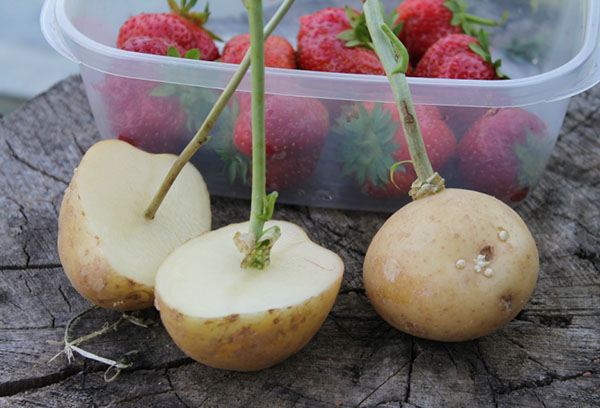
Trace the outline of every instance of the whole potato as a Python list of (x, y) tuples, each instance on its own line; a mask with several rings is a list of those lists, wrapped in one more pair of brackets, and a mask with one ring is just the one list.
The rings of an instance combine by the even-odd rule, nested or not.
[(538, 252), (533, 238), (526, 225), (514, 210), (493, 197), (472, 191), (456, 189), (447, 189), (439, 193), (411, 202), (392, 215), (377, 233), (369, 246), (364, 263), (363, 276), (367, 294), (376, 310), (388, 323), (402, 331), (423, 338), (444, 341), (462, 341), (476, 338), (493, 332), (515, 317), (529, 299), (536, 283), (539, 266)]

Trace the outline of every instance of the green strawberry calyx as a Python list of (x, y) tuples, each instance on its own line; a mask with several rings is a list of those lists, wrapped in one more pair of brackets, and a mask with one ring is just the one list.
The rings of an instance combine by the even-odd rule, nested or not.
[[(337, 38), (338, 39), (346, 42), (345, 47), (349, 48), (362, 47), (374, 51), (374, 46), (367, 26), (364, 12), (356, 15), (356, 12), (347, 5), (345, 9), (348, 20), (352, 28), (344, 31), (339, 34)], [(398, 21), (398, 16), (396, 11), (394, 11), (386, 18), (385, 23), (392, 31), (398, 37), (402, 28), (402, 21)]]
[(450, 24), (454, 26), (460, 26), (463, 32), (468, 35), (476, 36), (478, 29), (477, 25), (496, 26), (503, 25), (508, 16), (508, 11), (505, 10), (500, 21), (495, 21), (490, 19), (486, 19), (467, 13), (468, 4), (466, 0), (448, 0), (443, 3), (445, 7), (449, 9), (453, 14)]
[(489, 33), (480, 27), (481, 25), (490, 26), (499, 26), (505, 23), (509, 12), (505, 10), (500, 21), (495, 21), (490, 19), (486, 19), (467, 13), (468, 4), (466, 0), (448, 0), (443, 3), (445, 7), (449, 9), (453, 14), (450, 24), (454, 26), (460, 26), (464, 34), (477, 38), (480, 44), (474, 43), (469, 43), (470, 49), (493, 66), (498, 77), (502, 79), (510, 79), (500, 71), (501, 61), (500, 59), (493, 61), (489, 47)]
[[(213, 137), (206, 147), (216, 152), (220, 157), (223, 162), (223, 172), (227, 178), (228, 182), (232, 184), (239, 182), (246, 186), (250, 184), (250, 169), (252, 164), (251, 158), (242, 153), (235, 145), (233, 139), (235, 122), (239, 111), (238, 103), (234, 100), (232, 104), (225, 108), (217, 124), (217, 135)], [(198, 105), (193, 102), (190, 106)]]
[[(200, 60), (201, 58), (201, 54), (198, 48), (194, 48), (189, 50), (184, 54), (183, 58), (187, 59)], [(166, 56), (181, 58), (181, 54), (179, 52), (174, 46), (170, 46), (167, 52)]]
[(553, 146), (542, 139), (535, 137), (529, 128), (526, 128), (526, 135), (523, 143), (515, 142), (515, 153), (519, 163), (519, 169), (518, 182), (520, 187), (527, 187), (531, 188), (535, 186), (539, 180), (547, 164)]
[(204, 12), (190, 11), (196, 4), (198, 0), (180, 0), (179, 5), (176, 0), (168, 0), (168, 2), (171, 12), (184, 18), (193, 24), (203, 29), (212, 39), (219, 41), (223, 41), (218, 35), (204, 27), (208, 21), (210, 14), (208, 0), (203, 11)]
[[(390, 169), (397, 163), (392, 154), (401, 146), (393, 140), (399, 124), (393, 121), (391, 113), (384, 111), (382, 103), (376, 103), (371, 112), (368, 112), (364, 105), (358, 104), (351, 108), (346, 109), (345, 114), (340, 117), (333, 131), (343, 139), (338, 155), (338, 160), (342, 165), (342, 175), (354, 175), (359, 184), (363, 185), (368, 181), (376, 187), (387, 185), (390, 181)], [(406, 171), (404, 167), (395, 166), (395, 169)]]
[(496, 74), (500, 79), (509, 79), (509, 77), (501, 72), (500, 68), (502, 63), (500, 59), (493, 60), (489, 46), (489, 32), (487, 32), (483, 29), (480, 29), (476, 36), (478, 43), (474, 42), (469, 42), (469, 48), (478, 55), (485, 61), (493, 66)]

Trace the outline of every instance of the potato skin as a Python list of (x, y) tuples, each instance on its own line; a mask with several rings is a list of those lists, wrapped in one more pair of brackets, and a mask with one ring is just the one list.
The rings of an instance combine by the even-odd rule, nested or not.
[(74, 288), (85, 298), (95, 304), (104, 308), (123, 311), (144, 309), (153, 305), (154, 301), (154, 289), (149, 286), (136, 282), (117, 273), (107, 261), (103, 253), (103, 247), (100, 238), (90, 233), (86, 216), (79, 197), (76, 177), (73, 178), (64, 195), (60, 211), (58, 223), (58, 253), (65, 272)]
[(248, 314), (238, 314), (214, 318), (201, 318), (187, 316), (172, 308), (162, 300), (159, 294), (156, 295), (156, 306), (160, 311), (161, 319), (165, 327), (177, 346), (193, 359), (211, 367), (237, 371), (255, 371), (273, 366), (300, 350), (316, 333), (323, 323), (335, 301), (341, 283), (342, 273), (340, 277), (318, 296), (314, 296), (299, 304), (283, 308)]
[[(388, 323), (400, 330), (416, 336), (439, 341), (461, 341), (477, 338), (495, 331), (516, 316), (528, 300), (535, 286), (539, 267), (538, 253), (534, 240), (524, 222), (510, 207), (493, 197), (468, 190), (448, 189), (440, 193), (410, 203), (399, 210), (387, 220), (371, 242), (366, 255), (363, 270), (363, 277), (367, 294), (376, 310)], [(489, 263), (480, 272), (476, 271), (477, 258), (481, 253)], [(492, 276), (486, 277), (483, 271), (489, 267), (493, 272)], [(457, 267), (457, 260), (465, 260), (464, 268)], [(508, 232), (504, 240), (499, 237), (502, 230)]]

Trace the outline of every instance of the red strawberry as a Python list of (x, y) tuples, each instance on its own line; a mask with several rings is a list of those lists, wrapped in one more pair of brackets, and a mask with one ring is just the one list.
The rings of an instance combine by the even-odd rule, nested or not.
[[(289, 97), (273, 95), (265, 95), (265, 136), (267, 163), (266, 183), (269, 190), (283, 190), (296, 184), (311, 174), (315, 167), (320, 151), (324, 144), (329, 130), (329, 118), (327, 110), (317, 99)], [(252, 148), (251, 108), (247, 105), (240, 107), (240, 113), (234, 127), (234, 142), (238, 149), (247, 156), (251, 156)]]
[(453, 132), (458, 142), (471, 126), (491, 108), (481, 107), (444, 106), (438, 106), (441, 114), (447, 122), (447, 124)]
[(168, 0), (171, 10), (171, 12), (179, 16), (186, 22), (193, 33), (195, 38), (195, 48), (199, 49), (202, 60), (212, 61), (219, 58), (219, 51), (213, 40), (222, 41), (219, 37), (205, 27), (210, 15), (208, 1), (203, 12), (197, 12), (191, 11), (198, 0), (182, 0), (180, 5), (174, 0)]
[(163, 38), (175, 42), (185, 51), (196, 48), (196, 42), (194, 34), (186, 22), (180, 17), (176, 15), (168, 13), (144, 13), (129, 18), (121, 27), (118, 34), (117, 47), (121, 48), (124, 43), (132, 37), (138, 37), (142, 36), (154, 38)]
[(312, 174), (317, 164), (320, 152), (317, 149), (306, 154), (300, 155), (287, 160), (274, 157), (267, 158), (266, 163), (266, 185), (268, 190), (275, 191), (284, 191), (294, 186)]
[[(144, 150), (154, 153), (166, 152), (179, 153), (180, 141), (180, 133), (186, 122), (186, 114), (176, 93), (171, 89), (164, 90), (165, 85), (160, 85), (150, 81), (138, 80), (115, 76), (107, 76), (104, 86), (99, 89), (103, 99), (111, 129), (114, 136)], [(131, 51), (160, 55), (167, 55), (171, 49), (175, 49), (177, 54), (183, 54), (183, 49), (175, 41), (162, 38), (142, 37), (130, 37), (120, 48)]]
[(121, 48), (124, 43), (132, 37), (145, 36), (155, 38), (162, 38), (176, 42), (184, 50), (181, 54), (195, 48), (199, 49), (201, 60), (214, 60), (218, 58), (219, 54), (210, 32), (202, 27), (208, 18), (208, 11), (201, 13), (191, 13), (189, 9), (196, 1), (190, 2), (193, 4), (182, 7), (177, 6), (174, 1), (168, 1), (174, 13), (143, 13), (129, 18), (121, 27), (118, 34), (117, 47)]
[[(491, 63), (491, 56), (487, 60), (473, 50), (473, 47), (481, 49), (482, 47), (480, 43), (476, 38), (463, 34), (451, 34), (439, 40), (429, 48), (416, 67), (414, 75), (422, 77), (466, 79), (500, 79), (497, 70), (500, 64), (499, 62)], [(484, 48), (488, 45), (484, 43)]]
[[(389, 172), (394, 163), (411, 160), (396, 105), (390, 103), (384, 104), (364, 103), (354, 105), (352, 109), (346, 111), (346, 117), (340, 118), (336, 132), (342, 139), (339, 154), (343, 174), (353, 176), (366, 194), (378, 197), (401, 197), (407, 195), (412, 184), (416, 179), (416, 174), (410, 163), (404, 164), (393, 173), (396, 186), (390, 181)], [(454, 136), (445, 123), (437, 108), (433, 106), (419, 105), (415, 108), (428, 155), (435, 170), (442, 169), (454, 151), (456, 144)]]
[[(265, 66), (272, 67), (294, 69), (296, 68), (295, 53), (293, 47), (288, 40), (282, 37), (270, 35), (265, 42)], [(240, 64), (250, 45), (250, 35), (247, 33), (232, 37), (226, 44), (223, 50), (221, 61), (228, 63)]]
[[(356, 46), (351, 48), (347, 47), (348, 41), (338, 38), (342, 33), (353, 29), (345, 8), (326, 8), (313, 14), (300, 17), (300, 27), (297, 38), (298, 48), (297, 56), (298, 68), (306, 70), (385, 75), (383, 68), (374, 51), (360, 46)], [(357, 11), (349, 9), (349, 15), (360, 16)]]
[(467, 5), (465, 0), (404, 0), (397, 9), (398, 20), (402, 25), (399, 37), (409, 52), (412, 61), (417, 62), (425, 53), (427, 49), (440, 39), (451, 34), (465, 33), (474, 36), (478, 31), (475, 24), (494, 25), (501, 24), (505, 17), (498, 23), (491, 20), (482, 19), (466, 13)]
[(546, 126), (542, 120), (528, 111), (518, 108), (505, 108), (489, 111), (471, 127), (459, 144), (457, 151), (459, 171), (467, 182), (474, 188), (506, 201), (518, 202), (523, 199), (540, 178), (549, 157), (552, 146), (546, 135)]
[(185, 53), (183, 49), (174, 41), (163, 38), (155, 38), (143, 36), (138, 37), (131, 37), (119, 47), (124, 50), (142, 53), (161, 55), (167, 55), (170, 47), (174, 47), (180, 55), (184, 55)]
[(177, 153), (180, 146), (179, 134), (186, 122), (186, 116), (177, 96), (162, 97), (151, 94), (158, 85), (153, 82), (114, 76), (107, 76), (105, 84), (101, 91), (113, 135), (130, 143), (135, 146), (152, 153), (168, 152)]

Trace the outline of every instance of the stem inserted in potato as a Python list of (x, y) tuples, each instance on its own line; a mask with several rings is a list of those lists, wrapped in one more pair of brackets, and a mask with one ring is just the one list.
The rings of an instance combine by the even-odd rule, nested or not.
[(418, 178), (413, 184), (410, 194), (414, 200), (443, 190), (444, 186), (444, 179), (434, 172), (428, 157), (419, 126), (411, 94), (405, 74), (408, 63), (408, 53), (405, 47), (386, 24), (383, 7), (379, 0), (363, 0), (363, 4), (367, 25), (372, 38), (375, 50), (383, 66), (395, 97), (409, 151)]

